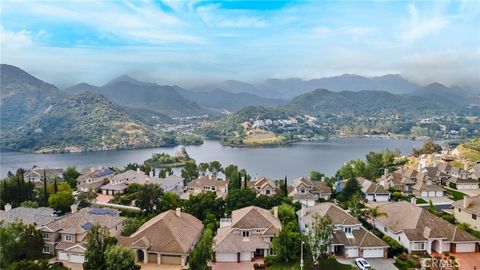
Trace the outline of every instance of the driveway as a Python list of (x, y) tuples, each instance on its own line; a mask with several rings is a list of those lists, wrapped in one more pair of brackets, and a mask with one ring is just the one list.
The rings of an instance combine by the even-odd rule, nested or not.
[(251, 270), (255, 269), (253, 267), (254, 262), (242, 262), (238, 263), (232, 262), (234, 263), (226, 262), (215, 262), (217, 263), (212, 263), (212, 270)]
[[(394, 261), (393, 259), (370, 258), (366, 259), (374, 270), (398, 270), (398, 269), (394, 264), (393, 265)], [(337, 261), (343, 264), (350, 264), (355, 266), (355, 260), (353, 259), (346, 259), (338, 257), (337, 256)]]
[(450, 256), (454, 256), (459, 264), (459, 269), (464, 270), (469, 270), (478, 269), (480, 270), (480, 253), (476, 252), (478, 253), (450, 253)]
[(177, 265), (171, 265), (163, 264), (157, 265), (159, 264), (148, 263), (150, 264), (138, 264), (141, 266), (141, 270), (180, 270), (182, 269), (181, 266)]

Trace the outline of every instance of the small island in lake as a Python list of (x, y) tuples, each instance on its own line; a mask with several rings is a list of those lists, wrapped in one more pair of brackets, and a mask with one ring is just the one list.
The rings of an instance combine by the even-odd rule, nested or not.
[(183, 167), (186, 163), (195, 161), (191, 158), (190, 158), (184, 146), (178, 150), (174, 156), (171, 155), (167, 153), (154, 153), (151, 158), (144, 161), (144, 164), (153, 167), (157, 168), (168, 167), (172, 168), (173, 167)]

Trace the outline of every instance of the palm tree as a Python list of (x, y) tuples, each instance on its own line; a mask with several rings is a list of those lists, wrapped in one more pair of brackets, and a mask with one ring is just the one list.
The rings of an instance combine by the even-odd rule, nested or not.
[(375, 218), (377, 218), (383, 216), (388, 217), (387, 213), (383, 212), (382, 213), (379, 209), (379, 206), (377, 206), (373, 208), (369, 208), (366, 214), (372, 221), (374, 230), (375, 228)]

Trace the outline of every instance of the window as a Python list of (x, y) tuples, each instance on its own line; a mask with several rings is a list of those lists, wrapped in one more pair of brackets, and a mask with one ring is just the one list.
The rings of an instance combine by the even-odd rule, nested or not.
[(211, 186), (210, 188), (213, 192), (214, 190), (215, 192), (216, 188), (215, 186)]
[(256, 229), (256, 233), (262, 233), (263, 230), (261, 229)]
[(47, 232), (43, 232), (43, 239), (49, 239), (50, 238), (50, 234)]
[(350, 234), (352, 233), (352, 228), (350, 227), (345, 227), (344, 229), (345, 233)]
[(300, 193), (304, 194), (305, 193), (305, 189), (302, 188), (300, 191)]
[(384, 227), (384, 231), (387, 232), (388, 231), (387, 227)]
[(245, 230), (243, 231), (242, 232), (242, 236), (245, 237), (249, 237), (250, 233), (249, 231)]
[(42, 252), (45, 253), (50, 253), (50, 247), (46, 245), (44, 245), (42, 249)]
[(472, 215), (472, 219), (475, 220), (477, 219), (477, 215), (473, 214)]
[(269, 189), (268, 189), (265, 191), (266, 195), (270, 195), (270, 193), (271, 193)]
[(461, 212), (461, 209), (459, 207), (458, 212)]
[(413, 243), (413, 245), (412, 243), (413, 247), (412, 249), (415, 250), (424, 250), (424, 243)]
[(64, 241), (72, 241), (72, 235), (68, 234), (66, 234), (64, 239), (66, 240)]

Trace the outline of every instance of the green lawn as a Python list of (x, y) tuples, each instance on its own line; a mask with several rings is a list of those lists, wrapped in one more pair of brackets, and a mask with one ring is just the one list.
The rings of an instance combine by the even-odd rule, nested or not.
[(458, 201), (458, 200), (462, 200), (465, 194), (461, 192), (453, 190), (454, 189), (445, 188), (445, 193), (449, 194), (449, 195), (453, 196), (453, 200)]

